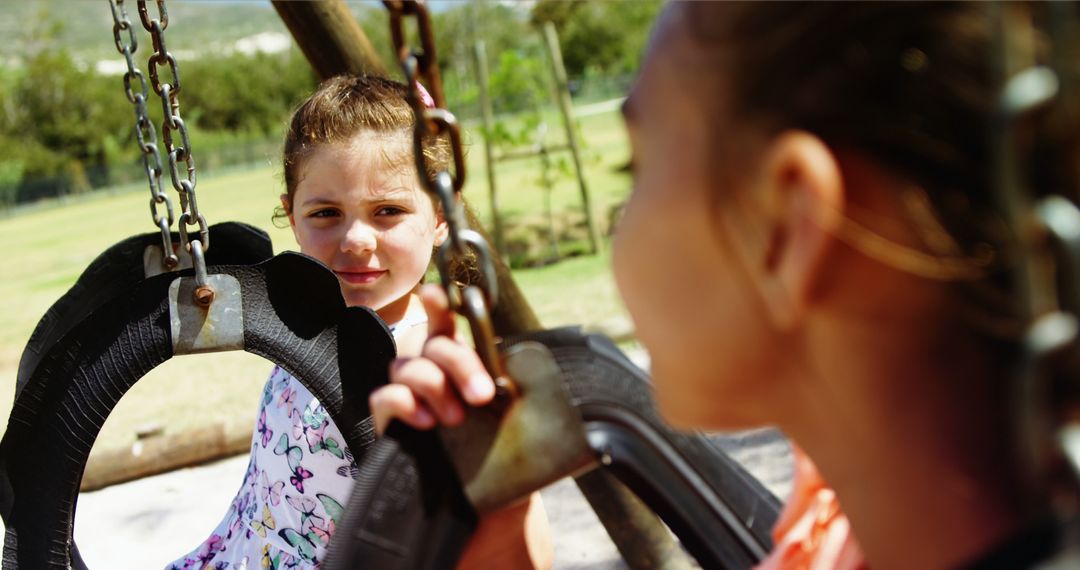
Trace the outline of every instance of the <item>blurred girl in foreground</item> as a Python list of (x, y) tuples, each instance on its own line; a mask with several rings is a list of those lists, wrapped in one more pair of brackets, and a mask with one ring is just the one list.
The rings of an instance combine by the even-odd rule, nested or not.
[[(1031, 483), (1012, 454), (1018, 437), (1011, 400), (1024, 322), (1011, 309), (1009, 237), (993, 202), (991, 117), (1000, 87), (991, 69), (992, 23), (984, 6), (973, 4), (742, 4), (674, 3), (661, 16), (635, 86), (624, 108), (633, 151), (634, 189), (616, 238), (615, 274), (641, 341), (650, 351), (659, 405), (671, 423), (708, 430), (777, 424), (806, 452), (834, 492), (872, 568), (937, 568), (973, 565), (1029, 566), (1054, 551), (1057, 538), (1044, 490)], [(445, 337), (428, 340), (423, 357), (395, 364), (392, 384), (372, 396), (378, 424), (393, 416), (418, 427), (455, 422), (462, 405), (446, 383), (456, 386), (466, 403), (479, 406), (491, 396), (490, 382), (473, 351)], [(864, 564), (828, 488), (806, 488), (814, 467), (801, 463), (798, 499), (782, 517), (777, 550), (765, 564), (771, 567), (852, 567)], [(1043, 182), (1059, 188), (1076, 188), (1064, 173), (1069, 164), (1060, 148), (1047, 150), (1036, 167)], [(447, 322), (445, 296), (436, 287), (421, 292), (432, 323)], [(807, 520), (810, 528), (791, 529), (798, 520)]]

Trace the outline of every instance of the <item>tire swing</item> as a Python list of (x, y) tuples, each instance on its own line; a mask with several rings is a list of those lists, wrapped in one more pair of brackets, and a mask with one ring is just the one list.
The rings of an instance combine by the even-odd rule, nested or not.
[[(320, 400), (358, 460), (375, 439), (366, 399), (372, 388), (385, 382), (388, 364), (395, 354), (395, 344), (385, 324), (369, 309), (345, 306), (335, 274), (319, 262), (302, 254), (286, 253), (271, 258), (267, 235), (242, 224), (214, 225), (221, 253), (203, 255), (210, 231), (195, 202), (194, 165), (175, 99), (179, 81), (173, 57), (161, 49), (167, 17), (162, 0), (157, 1), (161, 19), (151, 19), (142, 0), (138, 8), (158, 50), (151, 58), (151, 76), (166, 108), (165, 141), (175, 185), (181, 189), (180, 251), (189, 253), (190, 269), (182, 259), (162, 254), (172, 249), (171, 216), (157, 216), (155, 206), (168, 201), (155, 184), (163, 169), (150, 165), (158, 150), (145, 140), (143, 129), (153, 132), (145, 113), (145, 82), (142, 94), (131, 94), (130, 79), (143, 77), (133, 66), (134, 33), (119, 0), (113, 6), (117, 45), (130, 63), (125, 88), (136, 107), (137, 129), (151, 183), (154, 222), (162, 231), (122, 241), (99, 256), (39, 323), (20, 363), (17, 395), (0, 448), (0, 510), (5, 526), (3, 569), (85, 568), (73, 541), (73, 524), (82, 474), (94, 442), (108, 416), (124, 394), (145, 374), (174, 355), (240, 349), (273, 361), (294, 376)], [(157, 83), (155, 61), (169, 62), (177, 87)], [(184, 147), (173, 148), (169, 128), (181, 128)], [(187, 162), (189, 178), (178, 181), (177, 159)], [(185, 223), (199, 224), (199, 235), (189, 240)], [(128, 30), (132, 42), (121, 46), (121, 30)], [(146, 248), (152, 242), (162, 243), (155, 250)]]
[(242, 349), (272, 361), (296, 377), (323, 404), (357, 458), (375, 439), (366, 403), (370, 389), (385, 382), (387, 367), (396, 350), (386, 326), (368, 309), (346, 308), (334, 273), (304, 255), (285, 253), (256, 266), (220, 266), (208, 268), (213, 283), (235, 282), (235, 289), (219, 285), (234, 299), (217, 299), (210, 311), (211, 328), (228, 329), (230, 346), (212, 347), (202, 343), (205, 337), (189, 334), (186, 321), (202, 309), (184, 301), (193, 291), (194, 279), (189, 272), (147, 278), (99, 308), (47, 350), (17, 398), (0, 449), (0, 510), (6, 524), (3, 568), (69, 568), (71, 563), (72, 531), (80, 481), (95, 438), (119, 399), (145, 374), (174, 355), (192, 352), (206, 348)]
[[(704, 568), (749, 568), (771, 549), (770, 530), (778, 517), (779, 501), (754, 478), (704, 436), (679, 434), (666, 427), (654, 409), (648, 378), (606, 338), (569, 329), (545, 330), (495, 342), (488, 308), (498, 297), (492, 259), (484, 238), (467, 227), (458, 195), (465, 173), (457, 122), (445, 108), (428, 11), (423, 2), (387, 1), (395, 50), (400, 55), (417, 124), (414, 149), (421, 182), (440, 202), (450, 229), (449, 238), (437, 252), (436, 262), (452, 308), (468, 320), (479, 356), (499, 387), (493, 405), (471, 412), (462, 426), (421, 433), (394, 421), (360, 464), (360, 475), (323, 566), (329, 570), (369, 567), (416, 570), (454, 567), (481, 514), (502, 508), (559, 479), (603, 468), (632, 489), (666, 524)], [(453, 147), (454, 172), (443, 171), (429, 179), (423, 153), (424, 138), (445, 135)], [(478, 283), (459, 288), (451, 285), (448, 269), (453, 259), (472, 249), (480, 264)], [(403, 19), (414, 15), (423, 50), (413, 50), (406, 44)], [(435, 103), (431, 110), (422, 104), (416, 87), (422, 78)]]

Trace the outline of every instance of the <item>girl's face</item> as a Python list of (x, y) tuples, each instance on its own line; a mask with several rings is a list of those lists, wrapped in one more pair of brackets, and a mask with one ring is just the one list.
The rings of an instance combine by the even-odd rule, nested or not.
[(304, 161), (291, 208), (286, 207), (295, 237), (302, 252), (318, 259), (330, 267), (338, 277), (344, 299), (349, 306), (365, 306), (376, 310), (385, 321), (392, 323), (401, 319), (408, 308), (410, 294), (421, 280), (429, 264), (433, 247), (441, 244), (447, 235), (446, 224), (420, 186), (411, 158), (411, 147), (408, 133), (388, 135), (362, 131), (348, 143), (326, 145), (313, 151)]
[[(638, 336), (650, 353), (659, 407), (669, 421), (678, 425), (700, 427), (732, 427), (764, 421), (756, 402), (767, 401), (766, 389), (776, 355), (761, 349), (771, 341), (763, 306), (750, 284), (736, 244), (744, 236), (731, 232), (731, 196), (746, 190), (732, 176), (722, 176), (717, 159), (717, 108), (724, 104), (701, 90), (702, 81), (693, 76), (693, 45), (688, 47), (679, 2), (668, 6), (658, 23), (636, 83), (623, 109), (634, 156), (634, 190), (619, 224), (614, 253), (615, 272), (620, 291), (635, 322)], [(722, 79), (712, 79), (712, 93), (722, 93)], [(744, 227), (747, 220), (734, 222)]]

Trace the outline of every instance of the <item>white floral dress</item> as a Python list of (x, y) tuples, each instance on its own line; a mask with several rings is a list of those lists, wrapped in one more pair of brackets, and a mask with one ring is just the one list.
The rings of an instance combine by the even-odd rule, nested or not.
[[(275, 366), (264, 387), (252, 442), (250, 460), (241, 487), (224, 518), (205, 541), (190, 553), (167, 566), (168, 570), (213, 569), (217, 570), (272, 569), (316, 570), (325, 556), (329, 539), (333, 535), (343, 506), (347, 503), (358, 469), (340, 431), (316, 397), (287, 372)], [(421, 311), (419, 316), (409, 316), (390, 328), (396, 338), (409, 328), (427, 322)]]

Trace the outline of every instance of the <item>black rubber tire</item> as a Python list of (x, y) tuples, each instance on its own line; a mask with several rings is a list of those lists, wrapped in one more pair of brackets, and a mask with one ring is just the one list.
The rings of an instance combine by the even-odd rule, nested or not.
[[(16, 380), (16, 398), (30, 378), (45, 353), (71, 329), (104, 303), (125, 291), (144, 278), (143, 255), (147, 246), (160, 245), (160, 234), (156, 232), (133, 236), (112, 246), (92, 261), (69, 290), (50, 307), (36, 326), (21, 355)], [(252, 265), (269, 259), (273, 254), (271, 241), (266, 232), (253, 226), (237, 222), (223, 222), (209, 227), (213, 234), (215, 247), (207, 252), (207, 263), (211, 265)], [(86, 567), (73, 543), (72, 566), (77, 569)], [(174, 243), (179, 242), (179, 235), (174, 232), (171, 237)]]
[(419, 432), (393, 421), (384, 436), (377, 441), (361, 464), (360, 473), (322, 567), (326, 569), (348, 569), (361, 568), (429, 570), (454, 568), (477, 523), (477, 516), (464, 494), (457, 476), (435, 432)]
[(741, 568), (753, 566), (772, 548), (771, 531), (779, 514), (780, 502), (755, 478), (705, 436), (678, 432), (668, 427), (656, 411), (648, 376), (624, 356), (608, 338), (597, 335), (583, 335), (572, 329), (558, 329), (530, 335), (528, 339), (544, 343), (555, 356), (574, 405), (584, 418), (587, 437), (594, 450), (605, 456), (605, 467), (632, 490), (665, 521), (687, 549), (705, 567)]
[[(68, 568), (72, 558), (72, 530), (81, 477), (94, 440), (116, 403), (143, 375), (172, 356), (167, 291), (176, 274), (165, 274), (135, 283), (126, 292), (103, 304), (67, 333), (45, 353), (16, 400), (0, 448), (0, 508), (6, 527), (3, 560), (4, 569)], [(315, 259), (288, 252), (256, 266), (217, 266), (208, 271), (232, 275), (241, 281), (245, 350), (273, 361), (293, 375), (318, 398), (341, 431), (356, 460), (361, 460), (375, 438), (366, 399), (373, 388), (385, 383), (389, 361), (395, 356), (395, 344), (386, 326), (370, 309), (345, 307), (335, 275)]]
[[(143, 254), (147, 246), (161, 244), (161, 233), (146, 233), (128, 238), (108, 248), (90, 263), (70, 289), (51, 306), (35, 327), (21, 355), (17, 374), (16, 397), (36, 368), (42, 357), (55, 342), (100, 306), (144, 279)], [(212, 246), (206, 253), (207, 265), (253, 265), (264, 261), (273, 256), (272, 244), (266, 232), (253, 226), (236, 222), (225, 222), (211, 226)], [(173, 240), (178, 242), (179, 236), (174, 233)]]
[[(551, 350), (560, 367), (574, 406), (581, 412), (591, 446), (605, 457), (606, 467), (658, 514), (703, 567), (745, 568), (754, 565), (771, 547), (770, 530), (778, 516), (780, 503), (764, 486), (704, 436), (679, 433), (667, 427), (655, 411), (647, 376), (633, 364), (605, 337), (581, 334), (575, 329), (556, 329), (509, 339), (507, 346), (526, 340), (539, 341)], [(456, 477), (446, 476), (448, 465), (433, 436), (395, 425), (361, 465), (361, 476), (323, 566), (328, 570), (352, 569), (375, 557), (386, 569), (453, 568), (462, 545), (435, 544), (436, 535), (401, 531), (413, 527), (426, 528), (433, 520), (456, 519), (452, 523), (442, 522), (447, 540), (465, 540), (471, 527), (471, 511), (436, 512), (442, 503), (417, 498), (461, 495)], [(436, 551), (443, 555), (437, 561), (418, 559), (417, 553)]]

